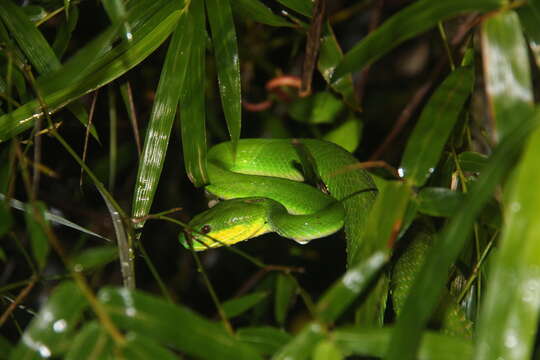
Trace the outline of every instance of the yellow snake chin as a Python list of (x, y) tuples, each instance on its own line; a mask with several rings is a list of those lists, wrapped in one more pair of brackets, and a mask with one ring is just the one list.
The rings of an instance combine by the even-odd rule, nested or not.
[(206, 245), (194, 243), (195, 250), (203, 250), (207, 248), (213, 248), (221, 246), (224, 244), (231, 245), (235, 244), (239, 242), (253, 238), (272, 231), (265, 221), (261, 220), (251, 224), (240, 224), (226, 228), (221, 230), (213, 231), (208, 234), (201, 239)]

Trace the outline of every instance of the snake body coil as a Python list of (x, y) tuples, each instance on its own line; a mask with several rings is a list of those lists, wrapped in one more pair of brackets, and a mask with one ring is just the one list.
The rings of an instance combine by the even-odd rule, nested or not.
[[(348, 243), (349, 257), (354, 256), (368, 214), (376, 195), (376, 188), (368, 173), (357, 166), (358, 162), (349, 152), (332, 143), (311, 139), (244, 139), (239, 141), (235, 157), (230, 142), (221, 143), (211, 148), (208, 154), (208, 165), (209, 183), (206, 190), (224, 200), (214, 207), (194, 217), (189, 226), (192, 230), (194, 250), (203, 250), (252, 238), (267, 232), (274, 232), (302, 243), (336, 232), (344, 225)], [(328, 194), (304, 182), (303, 160), (299, 153), (299, 146), (305, 148), (316, 176), (323, 182)]]

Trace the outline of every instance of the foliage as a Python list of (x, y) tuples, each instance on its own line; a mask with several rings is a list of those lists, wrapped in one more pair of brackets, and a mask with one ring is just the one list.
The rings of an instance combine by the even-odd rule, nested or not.
[[(0, 238), (0, 301), (0, 359), (82, 358), (319, 359), (368, 358), (403, 359), (526, 359), (535, 356), (540, 298), (539, 193), (535, 185), (540, 173), (540, 113), (534, 102), (540, 38), (540, 1), (484, 0), (349, 1), (271, 0), (178, 0), (28, 1), (0, 0)], [(270, 235), (235, 246), (193, 254), (179, 245), (176, 238), (189, 218), (206, 207), (202, 194), (193, 190), (205, 184), (207, 146), (227, 140), (237, 143), (241, 137), (319, 138), (334, 142), (354, 153), (373, 176), (380, 192), (367, 220), (362, 246), (356, 258), (346, 260), (344, 241), (339, 234), (301, 246)]]

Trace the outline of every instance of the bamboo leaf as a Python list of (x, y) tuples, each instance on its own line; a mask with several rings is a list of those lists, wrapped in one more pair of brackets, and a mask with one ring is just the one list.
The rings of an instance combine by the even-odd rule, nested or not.
[(208, 18), (212, 34), (212, 41), (219, 82), (222, 105), (234, 152), (240, 135), (241, 123), (241, 88), (239, 59), (236, 33), (229, 0), (206, 0)]
[[(142, 154), (138, 170), (133, 200), (132, 211), (134, 217), (146, 216), (150, 210), (160, 177), (178, 104), (183, 87), (187, 69), (187, 61), (185, 52), (187, 40), (188, 42), (191, 34), (190, 30), (188, 13), (184, 13), (177, 24), (169, 46), (161, 74), (144, 142)], [(143, 227), (145, 222), (140, 222), (135, 226)]]
[(383, 252), (375, 252), (372, 256), (365, 260), (359, 262), (345, 273), (332, 287), (328, 289), (317, 304), (317, 311), (319, 319), (330, 323), (336, 321), (338, 318), (362, 292), (373, 279), (375, 274), (377, 274), (388, 259), (388, 255)]
[[(133, 40), (128, 43), (124, 42), (111, 48), (109, 41), (117, 30), (114, 25), (96, 39), (81, 50), (61, 68), (38, 79), (38, 85), (42, 91), (43, 99), (48, 106), (50, 112), (54, 112), (81, 96), (102, 86), (122, 75), (143, 60), (150, 54), (169, 36), (180, 16), (182, 3), (165, 1), (141, 1), (128, 11), (128, 19), (133, 26)], [(43, 116), (41, 108), (37, 100), (32, 100), (19, 107), (14, 111), (8, 114), (0, 116), (0, 143), (21, 132), (31, 127), (36, 118)], [(98, 58), (92, 57), (92, 63), (88, 64), (88, 53), (98, 54)], [(100, 49), (107, 45), (103, 51), (95, 51)]]
[(100, 267), (113, 261), (118, 258), (118, 251), (115, 247), (111, 246), (102, 246), (98, 247), (95, 247), (88, 249), (74, 257), (71, 262), (73, 265), (75, 271), (81, 272), (90, 270), (95, 268)]
[[(393, 182), (387, 182), (384, 187), (379, 188), (379, 194), (368, 217), (365, 234), (362, 240), (351, 264), (356, 264), (356, 261), (370, 258), (380, 252), (385, 252), (392, 247), (399, 233), (400, 227), (403, 221), (411, 193), (410, 189), (406, 183), (395, 181)], [(367, 326), (382, 326), (388, 290), (388, 278), (385, 273), (374, 286), (373, 290), (370, 292), (357, 311), (356, 321)]]
[(531, 77), (526, 45), (522, 33), (518, 17), (514, 11), (500, 13), (484, 22), (482, 28), (482, 40), (484, 69), (487, 95), (489, 99), (491, 113), (497, 129), (498, 139), (506, 136), (523, 117), (530, 116), (533, 110), (533, 99)]
[(104, 288), (97, 295), (118, 327), (152, 339), (161, 344), (167, 344), (187, 354), (204, 359), (256, 360), (261, 358), (255, 350), (248, 345), (240, 342), (226, 333), (225, 329), (218, 323), (211, 322), (194, 313), (190, 310), (182, 306), (176, 306), (156, 297), (135, 291), (130, 291), (126, 289)]
[(469, 66), (459, 68), (451, 73), (438, 88), (425, 106), (415, 127), (407, 143), (400, 167), (401, 175), (407, 179), (412, 186), (423, 186), (428, 179), (439, 161), (440, 156), (463, 107), (473, 88), (474, 80), (474, 67)]
[(349, 73), (335, 80), (332, 79), (335, 70), (343, 58), (343, 53), (339, 45), (332, 28), (327, 20), (323, 28), (323, 33), (320, 42), (320, 48), (317, 66), (319, 71), (327, 83), (337, 92), (341, 94), (345, 103), (349, 105), (352, 109), (356, 111), (360, 109), (360, 105), (354, 88), (352, 77)]
[(272, 360), (285, 360), (290, 359), (299, 360), (310, 359), (314, 346), (325, 337), (322, 326), (316, 323), (311, 323), (306, 325), (303, 330), (277, 352), (273, 355)]
[(537, 218), (540, 208), (540, 192), (531, 190), (540, 175), (540, 164), (538, 160), (540, 153), (540, 133), (538, 129), (530, 138), (516, 172), (506, 209), (506, 220), (499, 247), (489, 273), (489, 280), (478, 328), (478, 342), (475, 359), (524, 359), (531, 358), (534, 349), (540, 305), (540, 245), (538, 241), (540, 234), (540, 223)]
[(319, 342), (315, 348), (313, 352), (313, 360), (338, 360), (345, 359), (339, 347), (337, 347), (335, 343), (331, 341), (327, 340), (322, 340), (324, 341)]
[(165, 347), (155, 342), (150, 338), (133, 333), (128, 334), (126, 343), (121, 352), (126, 359), (135, 360), (145, 360), (150, 359), (169, 360), (180, 359)]
[[(383, 357), (387, 351), (390, 343), (392, 328), (374, 329), (367, 329), (364, 327), (358, 326), (354, 327), (337, 328), (332, 334), (332, 338), (337, 345), (339, 345), (345, 354), (351, 354), (363, 356), (378, 357)], [(418, 355), (415, 359), (420, 360), (441, 360), (472, 359), (473, 347), (469, 341), (456, 337), (444, 335), (432, 332), (426, 332), (423, 334)]]
[(417, 199), (419, 212), (432, 216), (436, 216), (449, 217), (455, 214), (464, 198), (464, 194), (459, 192), (453, 191), (447, 188), (435, 187), (424, 187), (419, 193)]
[(540, 3), (536, 0), (531, 0), (524, 5), (517, 9), (518, 16), (521, 24), (524, 30), (528, 37), (529, 46), (533, 54), (537, 67), (540, 66), (540, 29), (537, 25), (540, 19)]
[(488, 159), (484, 154), (474, 152), (466, 151), (458, 155), (458, 160), (460, 164), (461, 170), (467, 172), (479, 172), (482, 170)]
[(264, 299), (269, 295), (265, 292), (255, 292), (238, 298), (234, 298), (225, 302), (222, 304), (223, 310), (228, 318), (232, 318), (237, 316), (247, 311)]
[(206, 154), (207, 146), (205, 120), (206, 122), (205, 77), (205, 45), (206, 41), (204, 1), (197, 1), (191, 3), (186, 25), (182, 48), (186, 51), (186, 56), (181, 59), (183, 72), (190, 72), (185, 78), (180, 99), (180, 109), (181, 129), (184, 163), (188, 177), (195, 186), (204, 186), (208, 181), (208, 176), (206, 170)]
[(399, 359), (403, 360), (414, 359), (420, 342), (421, 333), (432, 313), (446, 284), (446, 279), (451, 266), (456, 260), (468, 237), (475, 219), (491, 196), (494, 189), (513, 166), (524, 142), (540, 121), (540, 110), (534, 117), (524, 118), (516, 128), (497, 146), (484, 170), (476, 182), (467, 194), (459, 209), (452, 217), (443, 230), (438, 239), (428, 253), (426, 260), (411, 289), (410, 295), (406, 299), (403, 311), (396, 324), (387, 356), (389, 360)]
[(309, 17), (311, 17), (312, 13), (312, 2), (307, 0), (277, 0), (278, 2), (302, 15)]
[(250, 345), (258, 349), (259, 352), (264, 355), (269, 355), (275, 353), (280, 348), (290, 341), (292, 337), (285, 331), (272, 327), (266, 326), (268, 327), (250, 327), (238, 329), (236, 335), (237, 339)]
[(85, 298), (74, 283), (68, 282), (64, 282), (58, 285), (38, 314), (31, 322), (26, 329), (20, 341), (10, 355), (10, 359), (15, 360), (38, 359), (55, 357), (63, 353), (70, 343), (72, 333), (81, 316), (83, 311), (88, 305)]
[(371, 33), (358, 43), (346, 54), (341, 62), (337, 67), (333, 75), (334, 80), (338, 79), (348, 73), (360, 70), (378, 59), (404, 41), (424, 32), (433, 27), (440, 21), (469, 12), (487, 12), (497, 8), (504, 3), (500, 0), (479, 0), (473, 1), (465, 0), (443, 1), (420, 0), (415, 2), (397, 13), (387, 20), (376, 30)]
[(50, 249), (48, 239), (44, 228), (43, 230), (42, 224), (37, 220), (39, 216), (45, 220), (45, 205), (40, 202), (29, 204), (27, 204), (25, 211), (25, 218), (28, 231), (30, 236), (32, 252), (37, 263), (39, 269), (43, 269), (46, 263), (47, 258)]
[(246, 19), (251, 20), (268, 25), (273, 26), (280, 26), (289, 27), (294, 26), (284, 18), (275, 14), (264, 4), (258, 0), (233, 0), (231, 4), (233, 11), (239, 14)]
[(39, 73), (45, 74), (58, 69), (60, 67), (60, 63), (52, 49), (41, 33), (23, 12), (21, 8), (12, 3), (10, 0), (0, 0), (0, 17), (29, 60)]
[(296, 294), (297, 285), (293, 278), (287, 275), (283, 274), (278, 274), (277, 279), (275, 296), (274, 309), (275, 318), (279, 325), (283, 325), (285, 321), (287, 313), (294, 297)]
[(97, 321), (92, 321), (85, 324), (79, 332), (75, 336), (72, 341), (70, 348), (66, 355), (65, 359), (68, 360), (91, 359), (105, 359), (113, 353), (113, 345), (112, 341), (106, 332)]

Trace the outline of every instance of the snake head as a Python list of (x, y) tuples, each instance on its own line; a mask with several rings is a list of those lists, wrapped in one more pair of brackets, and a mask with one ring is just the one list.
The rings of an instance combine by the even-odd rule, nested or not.
[(188, 236), (192, 240), (193, 250), (200, 251), (225, 245), (231, 245), (244, 240), (250, 239), (271, 231), (267, 221), (268, 207), (266, 203), (267, 199), (261, 198), (241, 198), (239, 199), (226, 200), (219, 203), (212, 208), (194, 217), (189, 223), (185, 234), (181, 233), (179, 237), (180, 243), (189, 250)]

